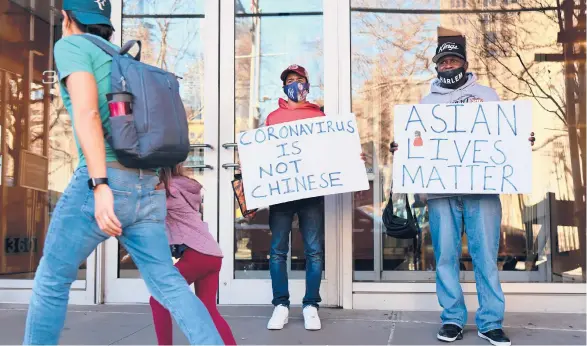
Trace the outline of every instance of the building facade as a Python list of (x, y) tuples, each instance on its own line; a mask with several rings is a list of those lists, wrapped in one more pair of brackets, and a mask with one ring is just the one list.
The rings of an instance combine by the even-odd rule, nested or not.
[[(420, 0), (406, 4), (393, 0), (304, 0), (295, 2), (272, 0), (112, 0), (116, 44), (139, 38), (143, 43), (142, 60), (181, 75), (181, 92), (188, 117), (193, 151), (185, 166), (205, 186), (203, 215), (225, 254), (218, 298), (220, 304), (271, 304), (268, 210), (262, 208), (252, 220), (242, 218), (230, 184), (239, 168), (234, 134), (259, 126), (283, 95), (279, 74), (293, 62), (309, 69), (312, 101), (324, 106), (327, 116), (352, 112), (357, 116), (363, 149), (366, 155), (371, 190), (325, 198), (325, 263), (321, 293), (324, 305), (358, 309), (439, 310), (435, 292), (435, 268), (426, 205), (409, 196), (422, 229), (416, 241), (390, 238), (384, 234), (380, 215), (390, 195), (392, 159), (388, 149), (393, 137), (393, 108), (396, 104), (417, 103), (428, 91), (436, 72), (431, 61), (439, 33), (457, 31), (466, 37), (470, 70), (477, 74), (481, 83), (495, 88), (502, 100), (532, 100), (532, 120), (537, 139), (532, 155), (533, 193), (528, 195), (502, 195), (503, 215), (498, 264), (509, 311), (585, 312), (585, 240), (586, 144), (585, 121), (585, 0), (565, 1), (561, 4), (533, 0)], [(53, 45), (61, 36), (60, 0), (0, 0), (0, 245), (0, 302), (27, 303), (31, 293), (32, 279), (42, 253), (44, 237), (55, 205), (78, 163), (69, 117), (60, 99), (53, 60)], [(72, 284), (71, 304), (146, 303), (150, 297), (131, 258), (115, 239), (109, 239), (80, 266), (77, 280)], [(304, 292), (305, 262), (302, 240), (294, 221), (288, 265), (292, 303), (300, 303)], [(469, 309), (477, 307), (472, 263), (464, 236), (461, 257), (461, 278)], [(401, 214), (404, 197), (392, 196)]]

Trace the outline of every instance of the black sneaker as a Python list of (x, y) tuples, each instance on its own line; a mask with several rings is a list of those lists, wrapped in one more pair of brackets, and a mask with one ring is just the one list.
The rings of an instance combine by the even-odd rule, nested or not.
[(460, 340), (464, 337), (463, 336), (462, 328), (454, 324), (444, 324), (440, 329), (437, 334), (437, 339), (441, 341), (448, 342), (452, 342), (456, 340)]
[(482, 338), (483, 339), (488, 340), (492, 345), (499, 346), (510, 346), (511, 342), (502, 329), (495, 329), (484, 333), (478, 332), (478, 336)]

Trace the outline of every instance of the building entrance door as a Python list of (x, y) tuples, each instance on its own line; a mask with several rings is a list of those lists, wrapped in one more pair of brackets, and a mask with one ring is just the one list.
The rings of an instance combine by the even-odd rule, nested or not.
[[(220, 41), (220, 75), (221, 91), (220, 95), (219, 200), (219, 225), (220, 243), (225, 257), (221, 274), (219, 300), (221, 304), (270, 304), (272, 300), (272, 290), (270, 272), (271, 231), (269, 227), (269, 208), (260, 208), (254, 218), (244, 218), (234, 197), (231, 182), (240, 171), (235, 137), (240, 132), (263, 126), (267, 115), (278, 107), (279, 98), (285, 98), (280, 77), (281, 72), (292, 63), (302, 65), (309, 71), (310, 101), (324, 106), (324, 60), (322, 55), (324, 30), (323, 14), (326, 10), (322, 0), (308, 0), (297, 3), (274, 1), (233, 0), (221, 2)], [(298, 221), (295, 217), (289, 239), (290, 249), (287, 259), (287, 270), (291, 305), (301, 304), (305, 291), (305, 279), (306, 259)], [(337, 305), (336, 283), (337, 279), (335, 261), (332, 257), (336, 255), (336, 230), (331, 221), (326, 217), (325, 263), (320, 293), (323, 305)], [(296, 29), (312, 27), (312, 33)], [(325, 208), (330, 206), (332, 200), (326, 199)]]
[[(217, 239), (218, 231), (218, 122), (218, 92), (219, 88), (218, 73), (218, 57), (219, 35), (218, 27), (219, 9), (219, 1), (190, 1), (112, 0), (113, 12), (113, 20), (118, 37), (114, 40), (118, 45), (132, 39), (142, 40), (142, 61), (162, 68), (174, 73), (180, 77), (180, 91), (188, 118), (190, 139), (192, 151), (184, 165), (187, 175), (199, 181), (204, 187), (202, 194), (203, 201), (202, 212), (204, 221), (208, 222), (210, 231)], [(150, 296), (138, 270), (130, 256), (114, 237), (104, 243), (104, 258), (101, 262), (104, 268), (97, 273), (103, 276), (99, 282), (105, 285), (98, 289), (104, 292), (103, 301), (107, 303), (118, 303), (147, 302)]]
[[(179, 75), (183, 100), (188, 114), (193, 151), (187, 164), (190, 174), (204, 184), (203, 215), (211, 232), (217, 237), (224, 255), (220, 278), (219, 303), (224, 304), (271, 304), (272, 296), (269, 263), (271, 233), (268, 223), (268, 208), (261, 208), (253, 219), (243, 219), (234, 197), (231, 183), (239, 169), (235, 135), (240, 132), (262, 126), (267, 114), (278, 107), (279, 98), (284, 96), (279, 75), (290, 64), (304, 65), (310, 73), (310, 101), (324, 106), (325, 72), (323, 54), (324, 31), (323, 0), (306, 0), (296, 7), (282, 2), (244, 0), (199, 2), (185, 1), (156, 1), (120, 0), (112, 2), (116, 14), (119, 44), (135, 38), (143, 41), (142, 61), (167, 69)], [(147, 289), (133, 261), (116, 239), (110, 239), (104, 246), (103, 276), (104, 303), (147, 302), (149, 297)], [(327, 198), (325, 203), (325, 265), (323, 269), (321, 291), (322, 305), (338, 305), (336, 260), (331, 256), (337, 256), (337, 225), (333, 214), (326, 211), (336, 209), (336, 198)], [(300, 305), (305, 291), (305, 260), (303, 243), (297, 220), (293, 222), (290, 240), (290, 251), (287, 262), (291, 303)], [(311, 27), (312, 35), (288, 27)]]

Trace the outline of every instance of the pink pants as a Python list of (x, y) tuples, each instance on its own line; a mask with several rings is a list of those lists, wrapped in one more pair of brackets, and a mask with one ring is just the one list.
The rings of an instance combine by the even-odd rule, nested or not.
[[(179, 261), (175, 265), (188, 284), (194, 283), (196, 294), (206, 307), (223, 341), (227, 345), (236, 345), (236, 341), (228, 324), (218, 311), (216, 305), (216, 294), (218, 290), (219, 279), (219, 275), (222, 259), (218, 257), (203, 254), (189, 248), (187, 248)], [(151, 296), (150, 303), (152, 311), (155, 329), (159, 345), (172, 345), (172, 318), (169, 312)]]

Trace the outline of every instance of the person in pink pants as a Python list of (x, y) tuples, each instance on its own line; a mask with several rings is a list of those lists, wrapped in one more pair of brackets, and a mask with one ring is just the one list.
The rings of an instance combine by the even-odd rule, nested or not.
[[(181, 258), (175, 265), (188, 284), (194, 284), (197, 297), (201, 300), (206, 307), (225, 345), (237, 345), (229, 325), (219, 312), (216, 305), (216, 294), (218, 290), (219, 276), (223, 255), (218, 244), (209, 232), (207, 223), (202, 220), (200, 209), (202, 199), (200, 193), (202, 185), (198, 182), (183, 175), (181, 165), (175, 167), (162, 169), (160, 175), (161, 183), (158, 188), (166, 188), (167, 200), (166, 233), (175, 258)], [(173, 345), (171, 313), (151, 296), (150, 303), (152, 311), (155, 329), (159, 345)]]

